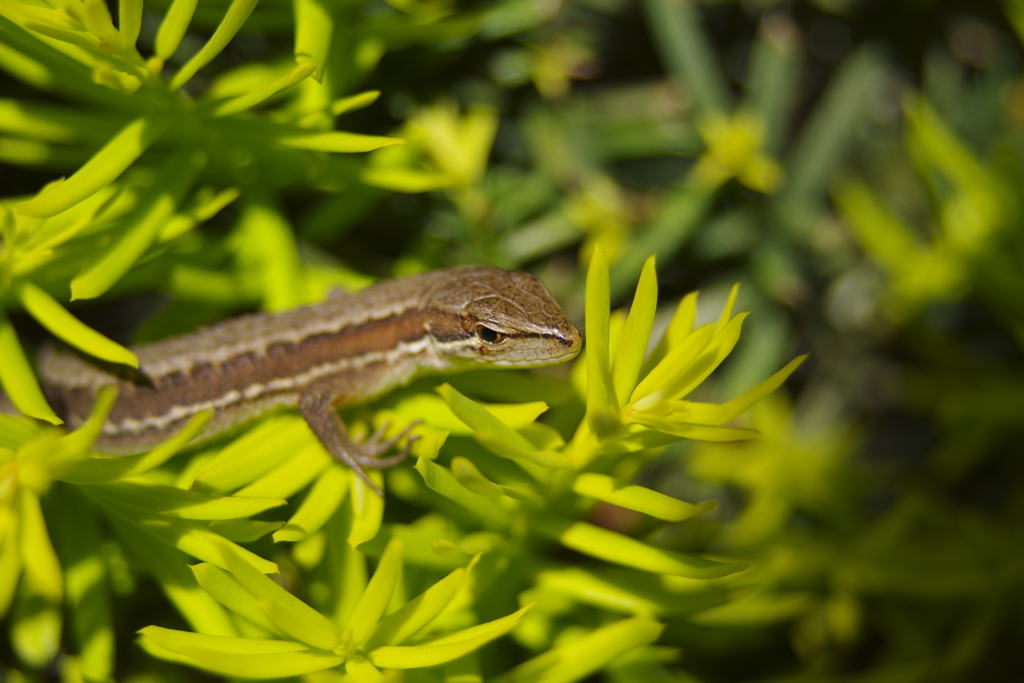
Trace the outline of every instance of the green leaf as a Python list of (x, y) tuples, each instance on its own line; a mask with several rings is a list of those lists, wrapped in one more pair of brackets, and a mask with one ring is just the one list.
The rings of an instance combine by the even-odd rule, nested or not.
[(8, 415), (0, 414), (0, 447), (5, 447), (14, 450), (18, 450), (39, 432), (39, 427), (22, 419), (18, 419)]
[(171, 123), (171, 117), (139, 117), (128, 124), (74, 174), (62, 182), (46, 190), (34, 198), (17, 205), (16, 211), (29, 216), (44, 217), (54, 216), (72, 207), (104, 188), (117, 178), (162, 134)]
[(510, 631), (518, 625), (522, 618), (535, 604), (531, 603), (508, 616), (463, 630), (418, 646), (384, 646), (370, 652), (368, 658), (375, 665), (381, 668), (396, 668), (403, 669), (433, 666), (457, 659)]
[(368, 638), (382, 616), (394, 593), (402, 574), (402, 561), (404, 549), (404, 543), (401, 539), (393, 538), (387, 545), (376, 570), (357, 604), (348, 627), (351, 632), (353, 643), (360, 644)]
[(686, 395), (699, 385), (732, 351), (739, 338), (743, 321), (748, 316), (746, 311), (735, 316), (714, 335), (705, 348), (693, 362), (678, 375), (661, 388), (661, 395), (670, 399), (678, 398)]
[(223, 553), (223, 565), (255, 598), (268, 619), (279, 630), (296, 639), (315, 647), (326, 650), (333, 650), (341, 641), (340, 633), (335, 625), (327, 618), (297, 598), (271, 579), (238, 552)]
[[(208, 41), (174, 76), (171, 80), (169, 86), (173, 90), (177, 90), (190, 80), (201, 68), (212, 61), (228, 44), (241, 27), (257, 4), (258, 0), (232, 0), (224, 18)], [(176, 24), (168, 33), (168, 44), (180, 26)], [(184, 16), (188, 6), (184, 6), (180, 15), (175, 15), (175, 20), (180, 21)]]
[(587, 275), (585, 301), (585, 320), (587, 351), (586, 357), (587, 379), (587, 422), (592, 433), (602, 442), (624, 436), (624, 429), (619, 418), (619, 406), (611, 373), (609, 354), (610, 302), (608, 264), (601, 248), (596, 248), (592, 256)]
[(644, 617), (633, 617), (603, 627), (561, 646), (552, 649), (522, 664), (505, 674), (494, 679), (494, 683), (569, 683), (587, 678), (624, 653), (645, 644), (654, 642), (660, 635), (665, 625)]
[(288, 74), (262, 87), (244, 95), (229, 100), (216, 106), (210, 115), (214, 117), (222, 117), (238, 113), (251, 108), (263, 102), (280, 91), (290, 87), (304, 80), (313, 74), (316, 64), (311, 61), (297, 66)]
[(647, 514), (660, 519), (673, 522), (681, 522), (705, 511), (714, 509), (715, 503), (710, 501), (699, 505), (687, 503), (646, 488), (605, 475), (594, 473), (579, 474), (573, 484), (573, 489), (577, 494), (591, 497), (615, 505)]
[(138, 368), (138, 361), (134, 353), (97, 332), (78, 320), (45, 291), (30, 282), (24, 281), (18, 289), (18, 296), (26, 310), (41, 324), (54, 335), (90, 355), (107, 361), (129, 365), (134, 368)]
[(0, 355), (4, 360), (0, 365), (0, 384), (14, 405), (25, 415), (47, 421), (53, 424), (64, 423), (51, 409), (45, 399), (33, 372), (25, 356), (14, 329), (0, 305)]
[(655, 257), (653, 254), (645, 263), (622, 335), (622, 339), (612, 366), (612, 377), (615, 394), (621, 407), (626, 404), (636, 385), (645, 358), (657, 308), (657, 279), (655, 267)]
[(92, 412), (86, 421), (76, 430), (60, 438), (57, 443), (57, 448), (52, 451), (53, 461), (59, 461), (61, 465), (51, 468), (54, 475), (58, 476), (69, 464), (78, 462), (79, 458), (83, 457), (101, 433), (103, 425), (118, 395), (118, 388), (112, 384), (100, 389), (92, 407)]
[(192, 556), (230, 570), (229, 563), (237, 560), (248, 563), (263, 573), (276, 573), (278, 569), (277, 565), (256, 555), (213, 532), (208, 525), (192, 520), (178, 519), (150, 513), (141, 508), (128, 505), (103, 493), (101, 489), (86, 489), (87, 493), (110, 511), (119, 515), (132, 524), (146, 531), (174, 547)]
[(451, 462), (451, 471), (456, 480), (463, 486), (474, 493), (495, 498), (504, 494), (502, 487), (488, 480), (480, 471), (473, 462), (461, 456), (455, 456)]
[(104, 537), (93, 509), (74, 487), (64, 486), (59, 489), (59, 501), (53, 501), (55, 507), (60, 513), (54, 521), (51, 516), (51, 530), (64, 565), (66, 594), (65, 602), (78, 646), (79, 664), (83, 673), (91, 680), (104, 681), (109, 679), (113, 671), (115, 655), (115, 639), (112, 608), (108, 586), (107, 559), (104, 555)]
[(213, 194), (208, 194), (202, 191), (195, 196), (195, 204), (186, 214), (178, 213), (165, 223), (158, 237), (158, 241), (162, 243), (178, 238), (198, 225), (210, 219), (241, 196), (241, 190), (237, 188), (229, 188)]
[(300, 288), (301, 266), (294, 234), (281, 209), (266, 192), (247, 192), (239, 224), (243, 248), (240, 255), (258, 275), (264, 310), (279, 311), (293, 308), (303, 302)]
[(368, 185), (397, 192), (408, 193), (423, 193), (446, 188), (455, 184), (455, 180), (447, 174), (436, 172), (431, 172), (402, 168), (367, 167), (361, 172), (361, 180)]
[(365, 108), (377, 101), (381, 93), (379, 90), (371, 90), (348, 97), (336, 100), (332, 103), (330, 108), (331, 114), (335, 116)]
[(221, 604), (272, 634), (287, 636), (268, 617), (265, 611), (261, 608), (260, 601), (235, 578), (228, 572), (208, 563), (203, 563), (189, 567), (200, 587)]
[(779, 371), (766, 380), (737, 398), (722, 405), (681, 401), (669, 402), (672, 407), (671, 418), (682, 422), (711, 425), (720, 425), (731, 420), (744, 412), (756, 403), (779, 387), (803, 362), (807, 357), (807, 353), (796, 358)]
[(363, 657), (356, 655), (347, 660), (345, 665), (346, 671), (355, 683), (385, 683), (385, 679), (382, 673), (367, 660)]
[(85, 25), (88, 31), (105, 41), (112, 41), (117, 35), (117, 30), (114, 28), (109, 9), (102, 0), (83, 0), (82, 15), (84, 18)]
[(249, 517), (269, 509), (287, 504), (286, 500), (277, 498), (225, 497), (194, 492), (136, 477), (128, 480), (98, 485), (103, 494), (127, 504), (161, 514), (192, 520), (223, 520)]
[[(466, 397), (449, 384), (445, 383), (436, 388), (437, 392), (441, 395), (458, 418), (472, 429), (478, 441), (497, 455), (512, 459), (525, 460), (544, 467), (569, 467), (568, 460), (560, 454), (553, 452), (537, 452), (533, 445), (499, 416), (495, 415), (499, 406), (486, 407)], [(532, 415), (531, 423), (541, 412), (547, 409), (546, 404), (535, 402), (507, 407), (511, 414), (507, 417), (522, 419)]]
[(296, 0), (294, 4), (295, 24), (295, 46), (294, 50), (296, 62), (302, 65), (307, 65), (316, 70), (314, 77), (317, 82), (323, 81), (334, 30), (334, 18), (331, 11), (335, 6), (321, 0)]
[(229, 492), (254, 481), (288, 461), (290, 457), (315, 439), (307, 424), (297, 415), (285, 414), (268, 417), (240, 437), (234, 440), (218, 454), (205, 463), (195, 474), (191, 487), (197, 490), (216, 492)]
[(5, 536), (0, 542), (0, 617), (5, 616), (17, 589), (22, 569), (20, 546), (17, 537), (17, 530), (10, 527), (13, 516), (12, 511), (8, 508), (0, 510), (0, 519), (6, 516), (8, 528)]
[(199, 0), (174, 0), (164, 17), (156, 36), (155, 47), (155, 56), (164, 62), (173, 56), (186, 32)]
[(499, 507), (495, 505), (493, 499), (473, 492), (462, 486), (454, 477), (449, 470), (425, 458), (420, 457), (417, 461), (415, 468), (421, 475), (427, 486), (441, 495), (454, 501), (464, 507), (475, 515), (481, 523), (490, 528), (504, 528), (508, 525), (507, 513)]
[(648, 397), (656, 394), (660, 397), (665, 392), (660, 392), (672, 379), (682, 373), (686, 368), (692, 364), (712, 339), (714, 331), (713, 325), (707, 324), (698, 328), (684, 338), (680, 344), (671, 348), (665, 356), (638, 385), (630, 398), (630, 403), (635, 404)]
[(186, 148), (173, 156), (165, 163), (153, 184), (141, 197), (139, 204), (124, 232), (113, 246), (103, 251), (101, 258), (71, 281), (72, 299), (88, 299), (97, 297), (105, 292), (133, 267), (154, 242), (165, 224), (172, 216), (207, 161), (205, 153)]
[(33, 581), (23, 580), (20, 585), (9, 629), (9, 639), (17, 657), (30, 667), (41, 668), (52, 662), (60, 649), (62, 624), (60, 603), (51, 601), (38, 592)]
[(251, 543), (281, 528), (285, 522), (277, 521), (265, 521), (246, 519), (236, 519), (223, 521), (212, 521), (210, 525), (212, 529), (222, 536), (238, 543)]
[[(350, 481), (350, 496), (353, 518), (348, 538), (348, 542), (353, 549), (370, 540), (376, 536), (382, 522), (385, 499), (372, 491), (358, 474), (353, 470), (349, 470)], [(366, 473), (368, 477), (383, 491), (384, 481), (382, 473), (377, 469)]]
[(632, 538), (585, 522), (575, 522), (549, 517), (535, 517), (532, 521), (536, 528), (544, 534), (557, 540), (566, 547), (605, 561), (650, 572), (699, 579), (719, 578), (745, 569), (749, 565), (738, 562), (719, 562), (654, 547)]
[(38, 498), (36, 494), (22, 486), (17, 493), (20, 528), (19, 538), (24, 572), (41, 596), (52, 602), (59, 603), (63, 597), (64, 579), (62, 567), (51, 542)]
[(143, 0), (119, 0), (119, 25), (120, 43), (122, 48), (128, 50), (134, 48), (141, 30), (143, 7)]
[(356, 153), (367, 152), (386, 147), (405, 144), (405, 139), (377, 136), (370, 136), (338, 131), (322, 132), (296, 132), (276, 137), (276, 142), (289, 148), (338, 153)]
[[(813, 111), (801, 127), (799, 136), (792, 146), (787, 167), (789, 181), (780, 202), (783, 208), (780, 217), (800, 213), (799, 201), (825, 204), (828, 186), (834, 181), (837, 171), (848, 157), (847, 150), (855, 143), (863, 121), (870, 109), (870, 103), (863, 95), (867, 92), (875, 92), (886, 78), (888, 69), (885, 60), (874, 46), (868, 44), (854, 52), (837, 67), (824, 93), (820, 95)], [(807, 231), (823, 210), (815, 209), (807, 224), (798, 226), (802, 232)]]
[(311, 535), (320, 529), (341, 505), (348, 490), (351, 477), (349, 469), (337, 464), (326, 468), (319, 477), (297, 511), (288, 521), (287, 525), (273, 535), (274, 542), (289, 541), (299, 541)]
[(725, 112), (731, 109), (729, 87), (715, 56), (715, 52), (702, 25), (701, 15), (698, 8), (688, 3), (674, 3), (667, 0), (645, 0), (642, 5), (661, 57), (668, 71), (680, 86), (692, 93), (696, 102), (701, 108)]
[(750, 439), (759, 436), (759, 432), (752, 429), (731, 428), (679, 422), (673, 417), (664, 417), (636, 411), (628, 416), (628, 422), (636, 424), (640, 424), (655, 430), (678, 437), (711, 442), (730, 442)]
[[(425, 419), (436, 428), (459, 435), (472, 435), (476, 429), (486, 430), (495, 425), (488, 416), (479, 412), (476, 408), (481, 408), (507, 427), (515, 431), (523, 429), (531, 424), (548, 409), (547, 403), (540, 401), (517, 403), (487, 403), (471, 400), (457, 390), (443, 388), (451, 385), (443, 384), (435, 389), (440, 396), (429, 393), (419, 393), (400, 400), (394, 410), (406, 420), (417, 418)], [(493, 385), (493, 375), (489, 373), (483, 376)], [(455, 409), (449, 404), (449, 400), (454, 403)], [(503, 436), (511, 436), (503, 432)]]
[(691, 617), (695, 624), (724, 627), (752, 627), (770, 625), (792, 620), (807, 612), (809, 607), (817, 600), (817, 596), (809, 591), (785, 591), (779, 592), (764, 590), (758, 590), (742, 596), (731, 602), (702, 612)]
[(722, 330), (731, 319), (733, 310), (738, 296), (740, 284), (736, 282), (731, 289), (726, 302), (720, 315), (716, 322), (714, 330), (716, 335), (722, 331)]
[(125, 546), (152, 574), (168, 599), (193, 630), (208, 635), (236, 636), (238, 632), (231, 615), (209, 594), (200, 587), (189, 567), (187, 555), (133, 524), (114, 511), (110, 511), (108, 518)]
[[(83, 484), (93, 484), (109, 482), (143, 474), (163, 464), (176, 454), (203, 431), (212, 417), (213, 413), (212, 409), (197, 414), (173, 438), (150, 452), (134, 456), (95, 456), (71, 461), (70, 465), (55, 475), (58, 479), (72, 483)], [(79, 432), (74, 432), (69, 438)]]
[[(233, 677), (262, 679), (301, 675), (334, 667), (343, 662), (346, 657), (327, 652), (313, 650), (301, 643), (292, 641), (226, 637), (205, 635), (173, 630), (155, 626), (149, 626), (140, 630), (140, 645), (159, 657), (162, 650), (183, 657), (188, 663), (215, 673)], [(150, 645), (156, 645), (158, 650), (150, 650)]]
[(588, 570), (572, 567), (563, 569), (541, 571), (537, 576), (537, 589), (536, 596), (541, 602), (552, 597), (558, 600), (568, 598), (576, 602), (592, 605), (615, 612), (625, 612), (642, 616), (655, 616), (663, 614), (678, 614), (687, 615), (721, 605), (730, 598), (723, 588), (711, 582), (703, 582), (704, 590), (688, 584), (684, 591), (674, 592), (665, 587), (665, 582), (652, 582), (649, 576), (628, 570), (611, 569), (607, 571)]
[(396, 645), (400, 644), (429, 624), (435, 618), (450, 604), (463, 586), (472, 568), (478, 560), (478, 555), (471, 562), (468, 568), (459, 567), (444, 578), (433, 585), (427, 591), (408, 602), (396, 611), (380, 620), (365, 644), (365, 650), (372, 650), (384, 645)]
[(509, 442), (500, 435), (487, 431), (480, 431), (475, 433), (476, 440), (491, 452), (502, 457), (519, 461), (521, 466), (536, 477), (537, 472), (536, 468), (529, 468), (530, 464), (550, 469), (571, 467), (571, 463), (566, 456), (559, 452), (555, 451), (524, 450)]
[(274, 497), (289, 498), (315, 480), (321, 473), (335, 462), (319, 442), (312, 442), (297, 452), (294, 456), (252, 483), (237, 491), (235, 495), (241, 497)]

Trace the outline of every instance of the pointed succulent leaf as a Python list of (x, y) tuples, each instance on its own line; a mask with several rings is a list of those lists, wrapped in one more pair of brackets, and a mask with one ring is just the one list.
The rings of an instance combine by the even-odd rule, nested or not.
[(52, 601), (38, 591), (35, 583), (26, 576), (19, 587), (9, 627), (9, 641), (16, 655), (21, 661), (34, 668), (41, 668), (51, 662), (57, 654), (61, 645), (62, 611), (59, 602)]
[(671, 348), (665, 356), (638, 385), (631, 395), (630, 404), (635, 404), (637, 408), (645, 405), (642, 400), (656, 394), (660, 398), (663, 394), (663, 388), (674, 378), (683, 372), (704, 350), (713, 337), (714, 331), (713, 325), (707, 324), (698, 328), (684, 338), (680, 344)]
[(59, 604), (63, 596), (64, 584), (63, 571), (49, 536), (38, 497), (33, 492), (23, 487), (17, 493), (20, 524), (19, 538), (24, 572), (40, 594), (48, 600)]
[(161, 514), (193, 520), (225, 520), (249, 517), (269, 509), (287, 504), (287, 500), (276, 498), (226, 497), (194, 492), (154, 482), (141, 477), (100, 485), (99, 489), (106, 495), (131, 505)]
[(190, 567), (199, 585), (217, 601), (232, 611), (272, 634), (287, 636), (287, 634), (276, 627), (261, 607), (258, 599), (230, 573), (206, 562)]
[(222, 521), (211, 521), (210, 525), (213, 530), (228, 539), (240, 543), (251, 543), (280, 529), (286, 523), (279, 521), (266, 521), (247, 519), (234, 519)]
[(279, 630), (300, 641), (317, 648), (325, 650), (333, 650), (341, 641), (341, 635), (336, 626), (327, 618), (297, 598), (267, 576), (237, 552), (224, 552), (223, 562), (236, 580), (252, 594), (269, 621)]
[(264, 420), (226, 447), (214, 457), (208, 460), (195, 474), (190, 488), (198, 490), (222, 493), (231, 491), (253, 482), (282, 464), (301, 447), (315, 439), (307, 424), (297, 415), (278, 415)]
[(63, 181), (33, 198), (18, 205), (16, 211), (29, 216), (44, 217), (54, 216), (74, 206), (107, 186), (122, 174), (166, 129), (171, 122), (170, 117), (139, 117), (127, 125), (75, 173)]
[(708, 502), (697, 505), (687, 503), (646, 488), (605, 475), (594, 473), (581, 473), (573, 483), (573, 489), (577, 494), (591, 497), (621, 507), (641, 512), (666, 521), (681, 522), (705, 511), (714, 509), (716, 503)]
[(559, 519), (549, 515), (543, 518), (537, 517), (532, 521), (540, 532), (559, 541), (563, 546), (605, 561), (650, 572), (699, 579), (706, 579), (722, 577), (745, 569), (748, 565), (744, 563), (712, 561), (686, 554), (654, 547), (635, 539), (588, 523)]
[(232, 0), (224, 18), (206, 44), (175, 74), (170, 83), (170, 88), (176, 90), (180, 88), (186, 83), (204, 66), (214, 59), (228, 44), (241, 27), (257, 4), (258, 0)]
[(293, 456), (248, 485), (236, 491), (235, 495), (242, 497), (277, 497), (288, 498), (315, 481), (321, 473), (335, 462), (319, 442), (310, 442)]
[(185, 662), (209, 671), (232, 677), (263, 679), (295, 676), (331, 668), (344, 662), (345, 656), (313, 649), (303, 643), (291, 641), (204, 635), (168, 629), (156, 626), (149, 626), (140, 630), (140, 644), (148, 650), (151, 643), (159, 649), (149, 651), (159, 656), (162, 651), (183, 657)]
[(427, 625), (450, 604), (464, 584), (469, 573), (478, 560), (478, 555), (467, 568), (459, 567), (422, 594), (410, 601), (394, 612), (380, 620), (365, 645), (367, 650), (372, 650), (384, 645), (399, 645)]
[(625, 431), (619, 418), (619, 405), (611, 372), (609, 327), (610, 307), (609, 271), (607, 261), (602, 250), (597, 247), (592, 256), (586, 280), (585, 307), (585, 327), (587, 346), (586, 364), (587, 372), (587, 422), (592, 433), (602, 442), (623, 436)]
[(451, 470), (454, 477), (462, 486), (475, 493), (486, 496), (495, 497), (503, 495), (502, 487), (492, 482), (483, 475), (473, 462), (461, 456), (455, 456), (451, 463)]
[[(91, 484), (107, 482), (143, 474), (161, 465), (176, 454), (205, 429), (213, 414), (211, 409), (195, 415), (177, 435), (152, 451), (135, 456), (94, 456), (72, 461), (67, 468), (56, 474), (58, 479), (72, 483)], [(74, 437), (75, 432), (67, 438)]]
[(742, 395), (724, 404), (712, 404), (681, 401), (671, 401), (671, 418), (682, 422), (717, 426), (729, 421), (741, 414), (779, 387), (807, 358), (807, 353), (796, 358), (769, 378)]
[(714, 335), (700, 355), (686, 368), (664, 386), (661, 390), (661, 395), (665, 398), (672, 399), (679, 398), (686, 395), (707, 378), (731, 352), (738, 340), (743, 321), (747, 315), (745, 311), (733, 317), (719, 332)]
[(387, 545), (376, 570), (369, 582), (355, 609), (348, 627), (352, 634), (352, 642), (358, 644), (366, 640), (380, 619), (389, 603), (401, 577), (404, 543), (401, 539), (393, 538)]
[(682, 423), (671, 417), (663, 417), (638, 411), (627, 415), (627, 421), (631, 423), (640, 424), (655, 430), (681, 438), (713, 442), (730, 442), (756, 438), (760, 434), (754, 429), (731, 428), (698, 424)]
[(127, 521), (121, 515), (109, 514), (108, 518), (120, 539), (138, 555), (174, 607), (194, 631), (202, 634), (232, 636), (238, 635), (235, 623), (230, 614), (208, 593), (200, 587), (188, 565), (188, 558), (184, 553)]
[(155, 42), (155, 56), (164, 62), (174, 55), (191, 22), (198, 0), (174, 0), (164, 16), (157, 34)]
[(384, 646), (370, 652), (367, 659), (380, 668), (416, 668), (438, 665), (458, 658), (505, 634), (515, 628), (527, 612), (532, 609), (535, 603), (531, 603), (508, 616), (454, 633), (418, 646)]
[(156, 240), (161, 230), (183, 200), (208, 160), (205, 153), (192, 149), (184, 149), (174, 155), (164, 164), (152, 186), (145, 191), (140, 198), (138, 208), (129, 220), (129, 224), (114, 244), (104, 251), (99, 259), (71, 281), (72, 299), (91, 299), (103, 294), (134, 266)]
[(619, 656), (639, 646), (654, 642), (660, 635), (665, 625), (645, 617), (633, 617), (603, 627), (563, 645), (552, 649), (522, 664), (503, 675), (496, 678), (494, 683), (567, 683), (586, 679)]
[(352, 657), (346, 661), (345, 666), (346, 671), (349, 675), (354, 683), (385, 683), (385, 677), (376, 667), (363, 657), (357, 655)]
[(299, 541), (313, 534), (322, 527), (342, 503), (350, 485), (351, 475), (347, 469), (339, 465), (334, 465), (325, 469), (320, 475), (298, 509), (284, 528), (274, 533), (274, 542), (289, 541)]
[(636, 386), (646, 354), (657, 306), (657, 278), (655, 268), (655, 258), (652, 254), (644, 265), (635, 294), (612, 367), (612, 376), (615, 393), (620, 405), (625, 405)]
[(507, 524), (507, 516), (501, 508), (495, 506), (493, 499), (474, 492), (462, 486), (448, 469), (425, 458), (419, 458), (415, 467), (428, 487), (464, 507), (475, 515), (486, 526), (493, 528), (504, 528)]
[(0, 365), (0, 384), (16, 407), (25, 415), (47, 421), (53, 424), (59, 424), (63, 422), (48, 405), (19, 342), (15, 331), (0, 305), (0, 355), (4, 360)]
[(148, 512), (144, 509), (126, 504), (95, 489), (87, 489), (87, 493), (111, 512), (117, 514), (127, 521), (188, 554), (226, 569), (230, 569), (229, 560), (247, 563), (254, 567), (261, 573), (274, 573), (278, 571), (277, 565), (233, 543), (211, 530), (209, 526), (201, 522), (170, 517)]
[(211, 116), (218, 117), (223, 117), (244, 111), (260, 104), (280, 91), (295, 85), (313, 74), (316, 66), (312, 61), (299, 65), (286, 75), (251, 92), (227, 101), (214, 108)]
[(21, 420), (4, 414), (0, 414), (0, 448), (8, 448), (14, 450), (18, 450), (38, 433), (39, 429), (37, 425), (32, 424), (28, 421)]
[[(436, 389), (451, 408), (455, 415), (474, 431), (491, 433), (503, 440), (511, 446), (524, 451), (534, 451), (532, 444), (507, 423), (480, 404), (466, 397), (448, 383), (444, 383)], [(531, 407), (527, 409), (531, 414), (539, 404), (525, 404)], [(545, 411), (547, 406), (540, 403)]]
[[(349, 498), (351, 502), (353, 517), (348, 539), (349, 544), (353, 549), (375, 537), (380, 529), (383, 517), (385, 498), (376, 494), (354, 470), (349, 470), (350, 484)], [(384, 491), (384, 479), (380, 470), (367, 471), (367, 475), (380, 490)]]
[(138, 368), (138, 361), (134, 353), (97, 332), (77, 319), (50, 295), (33, 283), (26, 281), (21, 284), (18, 293), (19, 297), (26, 310), (41, 324), (54, 335), (88, 354), (100, 359), (115, 363), (119, 363)]

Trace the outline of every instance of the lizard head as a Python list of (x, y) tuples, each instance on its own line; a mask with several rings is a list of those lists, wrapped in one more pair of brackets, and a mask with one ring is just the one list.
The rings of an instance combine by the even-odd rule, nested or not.
[(582, 346), (580, 334), (540, 280), (528, 273), (483, 266), (446, 270), (449, 275), (427, 294), (429, 307), (442, 314), (441, 323), (431, 325), (429, 329), (439, 356), (457, 364), (509, 367), (535, 367), (559, 363), (577, 356)]

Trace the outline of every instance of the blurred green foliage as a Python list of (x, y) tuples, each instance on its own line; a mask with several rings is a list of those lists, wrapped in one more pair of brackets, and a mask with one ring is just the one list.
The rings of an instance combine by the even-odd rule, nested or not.
[[(325, 0), (0, 0), (0, 384), (23, 413), (56, 423), (31, 372), (38, 327), (108, 362), (135, 364), (124, 343), (164, 337), (247, 309), (283, 310), (382, 278), (473, 262), (537, 272), (587, 333), (585, 357), (545, 375), (475, 373), (419, 383), (346, 417), (361, 430), (423, 418), (414, 464), (384, 474), (385, 503), (323, 453), (297, 415), (272, 416), (233, 438), (175, 456), (204, 422), (151, 453), (109, 460), (88, 452), (111, 394), (86, 427), (70, 434), (36, 421), (0, 417), (0, 675), (16, 680), (192, 680), (195, 666), (229, 676), (300, 677), (307, 681), (644, 681), (1016, 681), (1024, 628), (1024, 474), (1017, 444), (1024, 432), (1024, 233), (1018, 187), (1024, 186), (1024, 2), (892, 1), (497, 0), (492, 2)], [(108, 313), (145, 308), (145, 322), (129, 337)]]

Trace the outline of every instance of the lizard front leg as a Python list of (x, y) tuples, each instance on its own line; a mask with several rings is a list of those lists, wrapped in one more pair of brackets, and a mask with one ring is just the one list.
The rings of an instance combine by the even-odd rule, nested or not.
[(309, 389), (300, 396), (299, 410), (314, 433), (331, 456), (352, 468), (379, 496), (383, 497), (382, 491), (369, 478), (363, 469), (385, 469), (399, 464), (408, 457), (411, 445), (418, 436), (410, 435), (399, 454), (385, 458), (378, 457), (399, 443), (419, 421), (415, 421), (406, 426), (399, 434), (390, 439), (383, 439), (384, 425), (365, 443), (356, 442), (349, 436), (344, 424), (333, 406), (334, 395), (321, 389)]

